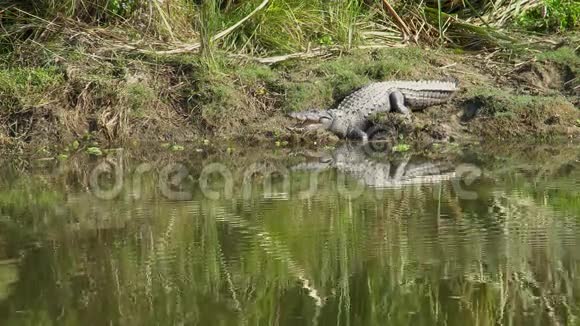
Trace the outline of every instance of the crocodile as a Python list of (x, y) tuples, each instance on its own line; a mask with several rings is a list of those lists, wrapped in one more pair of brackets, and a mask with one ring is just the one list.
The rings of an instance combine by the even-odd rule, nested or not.
[(376, 113), (394, 110), (409, 117), (412, 109), (419, 110), (429, 106), (441, 104), (449, 101), (458, 90), (458, 81), (384, 81), (369, 84), (355, 91), (342, 100), (336, 109), (321, 110), (317, 109), (290, 113), (289, 116), (302, 122), (306, 126), (297, 130), (303, 130), (326, 129), (343, 138), (359, 139), (366, 143), (369, 138), (368, 131), (372, 124), (368, 117)]
[(351, 176), (363, 185), (374, 188), (397, 188), (410, 185), (431, 184), (451, 180), (456, 177), (455, 169), (450, 163), (441, 161), (428, 161), (407, 155), (397, 161), (386, 157), (377, 157), (376, 154), (380, 155), (384, 153), (369, 153), (369, 149), (361, 144), (354, 145), (344, 144), (331, 152), (313, 153), (307, 153), (306, 156), (317, 160), (298, 164), (291, 167), (291, 171), (316, 171), (320, 172), (329, 169), (333, 169)]

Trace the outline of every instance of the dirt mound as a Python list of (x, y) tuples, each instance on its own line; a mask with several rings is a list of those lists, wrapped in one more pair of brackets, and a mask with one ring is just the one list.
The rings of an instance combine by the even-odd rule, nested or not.
[(528, 62), (518, 68), (514, 72), (512, 80), (516, 83), (514, 86), (536, 93), (545, 93), (551, 90), (562, 91), (571, 95), (580, 95), (580, 88), (575, 87), (577, 83), (575, 83), (576, 76), (572, 69), (567, 65), (550, 62)]
[(514, 71), (514, 76), (513, 80), (518, 82), (518, 85), (521, 85), (532, 90), (546, 91), (551, 89), (554, 90), (565, 90), (569, 89), (570, 81), (574, 79), (574, 75), (570, 67), (548, 62), (541, 64), (537, 62), (528, 62)]
[(483, 139), (492, 139), (496, 140), (515, 139), (520, 138), (525, 141), (540, 141), (563, 137), (575, 138), (580, 136), (580, 127), (578, 124), (580, 117), (580, 111), (574, 108), (569, 102), (563, 101), (559, 101), (539, 103), (527, 110), (517, 110), (503, 114), (488, 114), (489, 108), (494, 106), (488, 105), (494, 98), (476, 98), (468, 105), (479, 107), (477, 111), (482, 112), (466, 123), (470, 132), (479, 136)]

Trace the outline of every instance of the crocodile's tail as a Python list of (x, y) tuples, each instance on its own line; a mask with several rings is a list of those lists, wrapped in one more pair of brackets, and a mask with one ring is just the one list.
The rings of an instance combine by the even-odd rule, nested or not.
[(453, 79), (449, 78), (449, 80), (433, 81), (428, 81), (414, 82), (413, 87), (405, 88), (401, 88), (400, 91), (404, 93), (405, 99), (411, 107), (418, 108), (441, 104), (447, 102), (452, 99), (459, 89), (459, 81), (453, 77)]

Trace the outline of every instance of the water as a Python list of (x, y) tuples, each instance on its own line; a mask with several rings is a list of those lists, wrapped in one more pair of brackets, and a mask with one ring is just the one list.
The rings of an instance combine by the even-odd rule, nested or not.
[(580, 206), (580, 149), (574, 146), (561, 149), (543, 148), (499, 154), (471, 152), (452, 159), (437, 160), (401, 154), (385, 156), (365, 148), (343, 147), (329, 153), (300, 155), (262, 151), (249, 156), (221, 157), (160, 158), (142, 165), (121, 155), (107, 159), (49, 163), (24, 174), (4, 171), (0, 186), (0, 325), (461, 325), (539, 325), (578, 324), (580, 311), (580, 254), (578, 250)]

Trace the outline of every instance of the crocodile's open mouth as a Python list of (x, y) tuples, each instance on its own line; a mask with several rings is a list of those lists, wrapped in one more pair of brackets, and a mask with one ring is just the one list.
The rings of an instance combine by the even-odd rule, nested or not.
[(299, 121), (298, 126), (289, 129), (296, 131), (306, 131), (318, 129), (327, 128), (332, 124), (333, 119), (331, 115), (324, 111), (314, 110), (309, 111), (301, 112), (292, 112), (289, 116)]
[(297, 131), (301, 132), (314, 130), (319, 129), (323, 129), (324, 125), (322, 123), (318, 123), (309, 121), (307, 122), (303, 122), (298, 124), (298, 126), (292, 127), (288, 127), (290, 130)]
[(320, 129), (323, 127), (319, 124), (311, 124), (305, 125), (301, 124), (301, 125), (293, 127), (287, 126), (286, 129), (293, 132), (305, 132), (314, 130), (319, 129)]
[(315, 121), (313, 120), (305, 120), (301, 121), (294, 127), (288, 127), (288, 129), (295, 131), (303, 132), (315, 130), (320, 129), (326, 129), (330, 125), (331, 121), (332, 120), (324, 118)]

